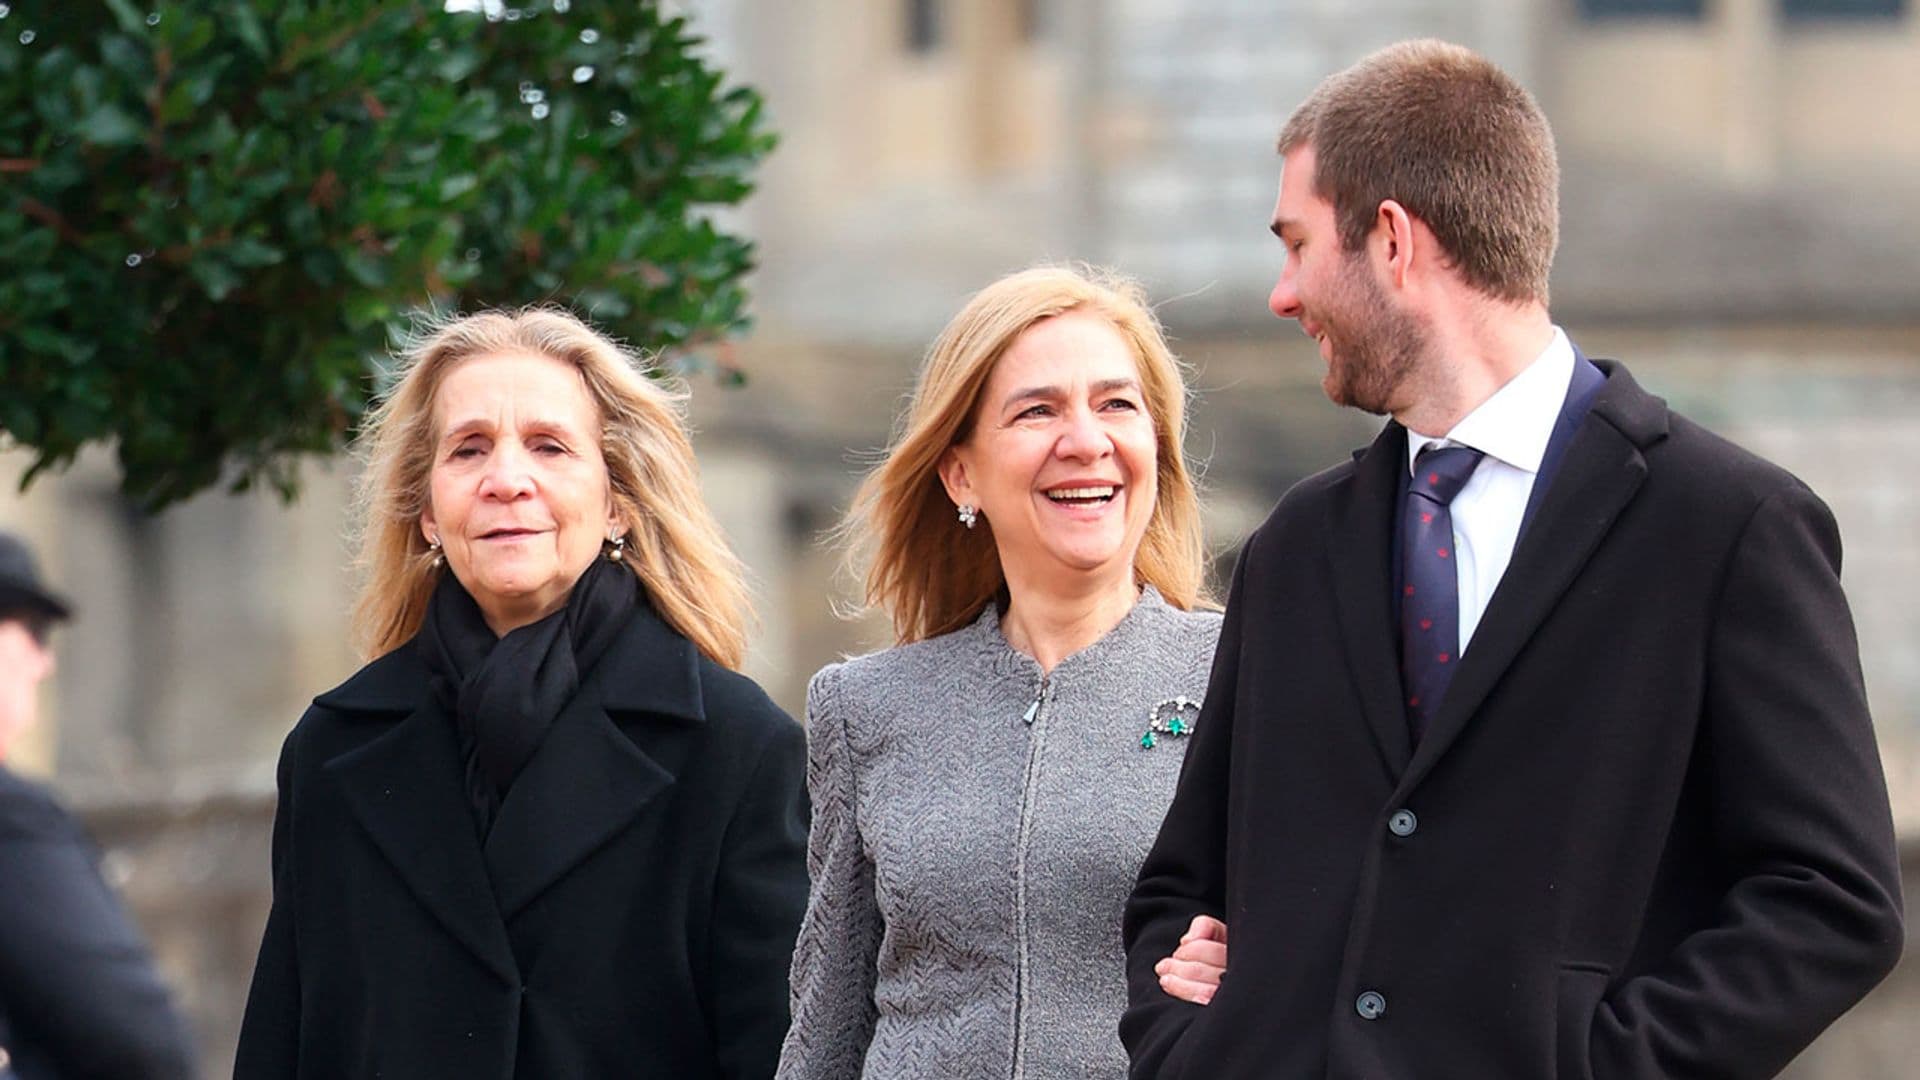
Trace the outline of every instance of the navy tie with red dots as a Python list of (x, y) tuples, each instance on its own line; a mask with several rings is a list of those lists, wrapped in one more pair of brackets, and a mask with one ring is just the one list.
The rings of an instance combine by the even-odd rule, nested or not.
[(1427, 450), (1418, 454), (1404, 509), (1402, 552), (1403, 594), (1401, 601), (1402, 671), (1409, 725), (1416, 745), (1422, 736), (1451, 679), (1459, 646), (1458, 580), (1453, 548), (1454, 538), (1449, 505), (1470, 478), (1483, 455), (1470, 447), (1461, 446)]

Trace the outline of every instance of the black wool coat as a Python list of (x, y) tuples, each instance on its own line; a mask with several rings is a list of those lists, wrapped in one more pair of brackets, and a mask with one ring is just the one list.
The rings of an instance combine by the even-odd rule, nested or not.
[[(1672, 413), (1616, 364), (1601, 363), (1608, 378), (1575, 435), (1416, 750), (1402, 708), (1391, 595), (1393, 512), (1407, 464), (1405, 429), (1391, 423), (1362, 456), (1297, 485), (1244, 545), (1208, 693), (1175, 799), (1125, 913), (1131, 1004), (1120, 1025), (1136, 1077), (1379, 1080), (1646, 1080), (1769, 1077), (1891, 969), (1903, 943), (1896, 847), (1848, 609), (1839, 584), (1840, 541), (1829, 510), (1798, 480)], [(1164, 996), (1151, 968), (1202, 910), (1229, 924), (1228, 976), (1204, 1009)]]
[(752, 681), (712, 663), (643, 605), (589, 675), (510, 789), (484, 845), (469, 811), (453, 720), (430, 694), (428, 673), (412, 642), (373, 662), (340, 687), (319, 697), (284, 743), (274, 841), (274, 899), (246, 1009), (235, 1071), (236, 1078), (597, 1078), (601, 1077), (746, 1078), (771, 1076), (787, 1022), (789, 957), (807, 894), (803, 733)]

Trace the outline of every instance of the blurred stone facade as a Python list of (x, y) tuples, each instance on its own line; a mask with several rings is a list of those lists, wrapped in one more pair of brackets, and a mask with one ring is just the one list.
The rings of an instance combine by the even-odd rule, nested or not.
[[(1189, 451), (1205, 464), (1209, 521), (1224, 572), (1237, 542), (1288, 485), (1370, 439), (1376, 423), (1323, 401), (1313, 346), (1264, 310), (1281, 252), (1265, 231), (1279, 170), (1271, 142), (1288, 110), (1323, 76), (1389, 40), (1431, 33), (1480, 47), (1533, 87), (1556, 125), (1565, 176), (1555, 314), (1590, 354), (1617, 357), (1691, 416), (1795, 470), (1832, 504), (1849, 545), (1845, 574), (1904, 836), (1909, 896), (1920, 890), (1920, 494), (1908, 473), (1920, 447), (1920, 223), (1920, 19), (1909, 2), (1881, 19), (1785, 19), (1780, 0), (1719, 0), (1696, 17), (1622, 19), (1594, 0), (692, 0), (720, 60), (764, 91), (783, 140), (740, 224), (761, 240), (755, 331), (737, 350), (750, 385), (726, 391), (695, 373), (693, 410), (708, 493), (758, 581), (763, 628), (748, 670), (797, 713), (808, 674), (841, 653), (884, 645), (884, 625), (836, 617), (852, 588), (822, 537), (887, 434), (925, 345), (975, 287), (1034, 260), (1079, 258), (1116, 264), (1147, 281), (1198, 391)], [(96, 826), (112, 878), (125, 890), (198, 1024), (209, 1076), (225, 1075), (264, 908), (273, 769), (279, 742), (311, 696), (347, 675), (345, 505), (351, 462), (314, 466), (299, 504), (211, 495), (150, 520), (125, 509), (104, 458), (88, 457), (67, 475), (0, 498), (0, 524), (26, 532), (82, 613), (58, 641), (62, 661), (46, 730), (17, 756), (48, 771)], [(1912, 961), (1793, 1067), (1794, 1080), (1873, 1080), (1909, 1076), (1920, 1042), (1904, 1021), (1920, 1003), (1920, 966)], [(0, 456), (0, 476), (25, 466), (18, 454)]]

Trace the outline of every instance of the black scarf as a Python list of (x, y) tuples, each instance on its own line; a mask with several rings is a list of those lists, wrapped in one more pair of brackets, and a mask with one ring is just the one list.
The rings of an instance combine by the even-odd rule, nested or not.
[(544, 739), (553, 722), (636, 609), (641, 594), (636, 576), (622, 565), (596, 558), (575, 584), (562, 610), (496, 638), (472, 597), (450, 572), (444, 574), (432, 597), (417, 639), (421, 657), (433, 676), (432, 691), (456, 719), (468, 797), (480, 836), (484, 839), (511, 784)]

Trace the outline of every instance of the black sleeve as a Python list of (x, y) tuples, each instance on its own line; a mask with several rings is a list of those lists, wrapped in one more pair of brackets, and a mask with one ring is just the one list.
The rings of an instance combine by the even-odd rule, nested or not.
[(1226, 822), (1246, 572), (1259, 533), (1247, 542), (1237, 563), (1202, 711), (1188, 749), (1173, 800), (1124, 910), (1123, 929), (1129, 1000), (1118, 1029), (1129, 1054), (1132, 1077), (1176, 1077), (1186, 1075), (1186, 1054), (1181, 1045), (1191, 1024), (1203, 1014), (1206, 1007), (1175, 998), (1163, 991), (1153, 966), (1176, 949), (1180, 938), (1197, 914), (1224, 915)]
[(1697, 753), (1712, 790), (1712, 832), (1731, 876), (1715, 921), (1683, 940), (1661, 965), (1609, 990), (1590, 1024), (1591, 1077), (1773, 1075), (1888, 972), (1900, 957), (1904, 938), (1897, 849), (1851, 619), (1840, 581), (1840, 539), (1831, 514), (1812, 492), (1796, 484), (1762, 503), (1749, 520), (1721, 587), (1707, 657), (1703, 737)]
[(802, 727), (769, 705), (777, 715), (775, 734), (764, 746), (724, 835), (713, 904), (711, 979), (707, 994), (721, 1074), (733, 1080), (764, 1080), (774, 1074), (789, 1017), (788, 982), (791, 958), (808, 891), (805, 857), (808, 821), (805, 775), (806, 750)]
[(272, 837), (272, 902), (241, 1025), (234, 1074), (236, 1080), (263, 1080), (296, 1076), (299, 1048), (301, 999), (295, 935), (297, 890), (293, 869), (295, 861), (291, 852), (296, 730), (284, 744), (278, 768), (278, 799)]
[(61, 1077), (113, 1080), (154, 1080), (191, 1077), (193, 1068), (190, 1040), (139, 934), (94, 865), (93, 851), (75, 822), (42, 795), (9, 790), (9, 805), (0, 811), (0, 1004), (15, 1041), (51, 1061)]

